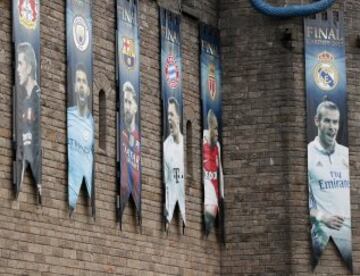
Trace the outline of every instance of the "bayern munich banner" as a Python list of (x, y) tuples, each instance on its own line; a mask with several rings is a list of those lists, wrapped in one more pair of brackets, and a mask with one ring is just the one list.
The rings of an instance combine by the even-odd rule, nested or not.
[(94, 165), (94, 122), (92, 112), (92, 86), (93, 80), (92, 57), (92, 20), (91, 16), (92, 4), (91, 0), (67, 0), (66, 16), (67, 54), (67, 97), (68, 101), (67, 110), (68, 175), (68, 189), (70, 216), (75, 210), (81, 186), (85, 184), (87, 195), (91, 199), (92, 211), (92, 215), (95, 216), (94, 181), (93, 169)]
[(221, 123), (222, 113), (221, 76), (220, 49), (219, 31), (216, 29), (201, 23), (200, 28), (201, 54), (200, 56), (201, 72), (201, 88), (203, 128), (202, 158), (204, 194), (204, 218), (206, 235), (208, 235), (215, 223), (216, 217), (219, 217), (222, 239), (224, 242), (224, 186), (222, 165), (221, 152), (221, 131), (222, 127)]
[(163, 108), (163, 173), (165, 189), (165, 203), (164, 214), (166, 222), (166, 229), (167, 229), (173, 217), (176, 203), (178, 204), (183, 221), (183, 228), (186, 224), (185, 211), (185, 189), (184, 166), (184, 148), (183, 125), (183, 110), (181, 48), (180, 33), (180, 16), (177, 15), (165, 9), (160, 8), (161, 42), (161, 85)]
[(15, 59), (15, 78), (13, 102), (13, 117), (14, 127), (13, 136), (15, 156), (14, 167), (14, 185), (16, 198), (18, 197), (24, 177), (25, 171), (29, 167), (36, 187), (38, 203), (41, 204), (41, 175), (42, 159), (41, 136), (41, 122), (40, 118), (41, 106), (40, 71), (40, 4), (39, 0), (13, 0), (13, 36)]
[(347, 122), (347, 108), (345, 48), (343, 13), (338, 11), (330, 11), (326, 14), (319, 14), (314, 18), (308, 18), (304, 19), (305, 43), (306, 70), (307, 110), (308, 168), (309, 202), (314, 268), (318, 263), (320, 258), (329, 240), (333, 240), (347, 266), (352, 270), (352, 252), (351, 229), (349, 161)]
[(118, 211), (120, 226), (122, 225), (122, 216), (126, 205), (130, 196), (131, 196), (135, 204), (138, 224), (141, 224), (141, 143), (140, 120), (140, 46), (139, 35), (138, 12), (138, 1), (117, 0), (117, 41), (118, 89), (118, 105), (119, 109), (117, 115), (118, 159), (118, 185), (120, 185), (120, 200), (118, 200)]

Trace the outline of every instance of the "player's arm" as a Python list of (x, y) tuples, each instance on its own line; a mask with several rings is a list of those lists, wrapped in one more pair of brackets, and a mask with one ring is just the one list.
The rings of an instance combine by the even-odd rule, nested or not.
[(219, 167), (219, 178), (220, 190), (220, 194), (221, 198), (224, 198), (224, 180), (222, 164), (221, 151), (221, 147), (219, 142), (217, 142), (218, 151), (219, 161), (218, 159)]
[(328, 227), (335, 230), (340, 230), (344, 222), (344, 218), (337, 215), (331, 215), (325, 212), (315, 209), (310, 209), (310, 216), (318, 221), (323, 223)]

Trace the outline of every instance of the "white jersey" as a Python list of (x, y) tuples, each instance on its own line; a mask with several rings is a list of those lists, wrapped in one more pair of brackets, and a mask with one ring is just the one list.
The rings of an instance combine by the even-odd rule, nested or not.
[(350, 221), (350, 191), (349, 168), (349, 159), (348, 148), (342, 145), (336, 143), (335, 145), (334, 152), (328, 153), (321, 145), (317, 136), (308, 146), (308, 175), (309, 183), (310, 209), (314, 208), (320, 211), (333, 215), (337, 215), (343, 217), (346, 221)]
[(172, 135), (169, 135), (166, 139), (164, 143), (164, 173), (166, 193), (166, 217), (168, 222), (172, 221), (173, 214), (175, 207), (177, 201), (185, 224), (185, 201), (184, 178), (184, 154), (183, 137), (181, 134), (179, 144), (175, 143)]

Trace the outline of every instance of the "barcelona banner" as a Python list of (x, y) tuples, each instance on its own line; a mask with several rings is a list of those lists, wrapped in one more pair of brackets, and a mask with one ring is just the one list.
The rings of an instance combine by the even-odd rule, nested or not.
[(204, 212), (205, 232), (207, 236), (213, 227), (217, 216), (219, 217), (221, 236), (224, 242), (224, 187), (221, 152), (222, 106), (221, 81), (220, 44), (219, 31), (208, 25), (200, 24), (200, 34), (201, 52), (200, 56), (202, 112), (203, 124), (202, 162), (203, 172), (204, 198)]
[(350, 209), (349, 153), (348, 146), (347, 117), (346, 70), (345, 59), (345, 41), (343, 15), (342, 11), (329, 10), (329, 11), (304, 20), (306, 73), (307, 109), (308, 174), (309, 202), (314, 268), (317, 264), (330, 238), (333, 240), (347, 266), (352, 270), (351, 214)]
[(91, 0), (67, 0), (66, 15), (67, 55), (67, 97), (68, 101), (67, 108), (68, 170), (68, 191), (70, 215), (75, 210), (81, 186), (85, 183), (87, 194), (91, 199), (92, 211), (92, 215), (95, 216), (94, 181), (93, 169), (94, 165), (94, 122), (92, 112), (92, 86), (93, 80), (92, 57), (92, 20), (91, 16), (92, 4)]
[(164, 214), (166, 222), (166, 229), (168, 229), (169, 224), (172, 220), (176, 204), (177, 202), (183, 219), (183, 228), (186, 224), (185, 213), (185, 198), (184, 157), (183, 117), (182, 75), (180, 29), (180, 16), (176, 15), (165, 9), (160, 8), (161, 44), (161, 85), (163, 109), (163, 173), (165, 189), (165, 203)]
[(25, 170), (29, 168), (36, 186), (38, 203), (41, 204), (41, 175), (42, 159), (41, 136), (41, 118), (40, 120), (41, 106), (40, 71), (40, 0), (13, 0), (13, 38), (15, 58), (15, 79), (13, 101), (13, 120), (14, 126), (13, 137), (14, 159), (14, 176), (13, 180), (16, 198), (18, 197), (24, 177)]
[(138, 1), (117, 0), (117, 47), (118, 97), (117, 95), (119, 109), (117, 113), (117, 147), (118, 177), (118, 181), (120, 196), (118, 207), (118, 220), (122, 226), (122, 216), (129, 197), (131, 196), (135, 204), (138, 223), (141, 224), (141, 143), (140, 120), (140, 49), (138, 15)]

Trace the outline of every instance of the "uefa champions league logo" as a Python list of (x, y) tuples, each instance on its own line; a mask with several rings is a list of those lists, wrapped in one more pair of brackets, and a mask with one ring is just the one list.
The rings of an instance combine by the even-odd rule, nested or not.
[(333, 63), (335, 59), (333, 55), (331, 53), (324, 51), (318, 55), (318, 60), (319, 60), (318, 64), (314, 67), (313, 74), (314, 80), (316, 84), (321, 90), (325, 91), (329, 91), (333, 90), (337, 86), (339, 79), (338, 72), (334, 64)]
[(89, 30), (84, 18), (80, 16), (76, 16), (73, 22), (73, 34), (74, 42), (76, 46), (80, 51), (84, 51), (88, 48), (89, 42)]

